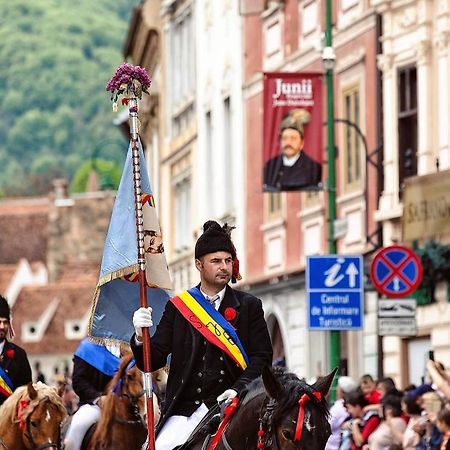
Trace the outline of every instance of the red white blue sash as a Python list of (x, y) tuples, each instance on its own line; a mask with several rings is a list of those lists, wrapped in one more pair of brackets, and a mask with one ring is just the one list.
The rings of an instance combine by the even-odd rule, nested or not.
[(194, 328), (202, 334), (204, 338), (224, 352), (240, 367), (244, 370), (250, 362), (233, 326), (207, 301), (199, 289), (194, 287), (172, 298), (171, 301), (177, 309)]
[(5, 397), (9, 397), (12, 393), (14, 390), (14, 385), (11, 380), (8, 376), (5, 371), (1, 366), (0, 368), (0, 394), (1, 394)]

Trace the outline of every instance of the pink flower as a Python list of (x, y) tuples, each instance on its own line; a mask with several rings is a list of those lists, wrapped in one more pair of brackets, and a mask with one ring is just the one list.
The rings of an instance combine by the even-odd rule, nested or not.
[(119, 96), (124, 95), (132, 95), (139, 98), (142, 98), (142, 93), (147, 93), (151, 83), (150, 77), (149, 77), (145, 68), (138, 66), (134, 66), (128, 63), (124, 63), (118, 67), (114, 75), (107, 84), (106, 89), (107, 91), (111, 92), (111, 100), (117, 102)]
[(236, 310), (235, 309), (231, 307), (227, 307), (224, 312), (224, 316), (227, 321), (232, 321), (236, 318), (237, 314)]
[(9, 359), (13, 359), (15, 355), (15, 350), (13, 349), (10, 349), (6, 350), (5, 354)]

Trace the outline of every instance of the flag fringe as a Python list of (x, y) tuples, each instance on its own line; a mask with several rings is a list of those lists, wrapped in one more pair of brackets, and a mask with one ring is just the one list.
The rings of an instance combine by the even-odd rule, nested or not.
[(99, 288), (103, 285), (118, 278), (122, 278), (123, 277), (139, 271), (139, 263), (138, 265), (137, 263), (132, 265), (110, 273), (105, 275), (99, 279), (97, 286), (97, 288)]

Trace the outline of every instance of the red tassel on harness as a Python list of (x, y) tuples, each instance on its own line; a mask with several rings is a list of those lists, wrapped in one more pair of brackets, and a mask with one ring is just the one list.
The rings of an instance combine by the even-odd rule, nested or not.
[(20, 400), (17, 415), (17, 417), (20, 423), (19, 424), (19, 428), (22, 433), (25, 429), (25, 423), (24, 412), (26, 408), (27, 408), (29, 404), (29, 400)]
[[(301, 439), (303, 428), (303, 423), (305, 411), (305, 404), (310, 400), (309, 396), (305, 393), (300, 398), (298, 404), (299, 402), (299, 411), (298, 415), (296, 428), (294, 437), (294, 441), (298, 441)], [(321, 399), (321, 393), (317, 391), (313, 393), (319, 402)]]
[(215, 449), (231, 418), (237, 410), (239, 399), (238, 397), (234, 397), (229, 405), (225, 407), (224, 412), (224, 417), (219, 426), (217, 431), (207, 450), (213, 450)]

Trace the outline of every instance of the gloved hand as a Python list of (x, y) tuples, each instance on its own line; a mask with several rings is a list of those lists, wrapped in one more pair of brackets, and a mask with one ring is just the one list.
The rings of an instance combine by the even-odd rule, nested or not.
[(236, 391), (233, 389), (228, 389), (225, 391), (217, 397), (217, 401), (219, 404), (223, 402), (229, 402), (235, 397), (238, 395), (237, 391)]
[(152, 318), (152, 307), (144, 308), (142, 307), (135, 311), (133, 318), (133, 323), (135, 330), (136, 336), (139, 341), (141, 341), (142, 335), (142, 328), (146, 327), (150, 327), (153, 325)]

